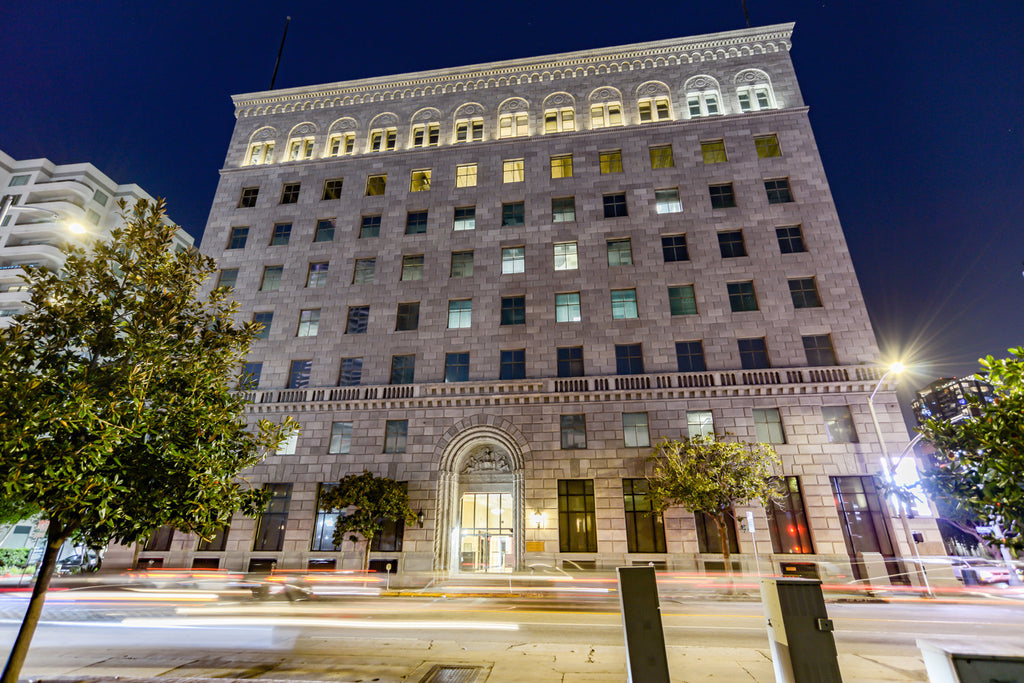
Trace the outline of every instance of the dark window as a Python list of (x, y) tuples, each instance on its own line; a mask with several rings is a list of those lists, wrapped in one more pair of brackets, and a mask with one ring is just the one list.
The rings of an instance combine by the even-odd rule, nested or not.
[(246, 245), (249, 229), (248, 227), (233, 227), (231, 231), (229, 240), (228, 249), (243, 249)]
[(296, 360), (291, 362), (287, 388), (292, 389), (309, 387), (312, 360)]
[(788, 179), (784, 179), (769, 180), (765, 181), (765, 187), (769, 203), (773, 204), (788, 203), (793, 201), (792, 195)]
[[(699, 553), (716, 554), (722, 554), (723, 550), (720, 533), (717, 525), (712, 517), (702, 512), (695, 512), (695, 518), (698, 541), (698, 549)], [(734, 554), (739, 553), (734, 514), (731, 510), (726, 515), (725, 529), (730, 552)]]
[(253, 549), (255, 551), (278, 551), (282, 550), (292, 487), (291, 483), (275, 483), (264, 485), (263, 489), (271, 494), (265, 510), (260, 516)]
[(722, 184), (709, 186), (709, 191), (712, 209), (731, 208), (736, 206), (735, 196), (732, 183)]
[(361, 377), (363, 361), (361, 357), (341, 358), (338, 386), (355, 386), (361, 384)]
[(757, 301), (754, 290), (753, 281), (730, 283), (727, 284), (728, 293), (731, 309), (734, 312), (754, 311), (758, 309)]
[(698, 340), (694, 341), (684, 341), (675, 343), (677, 363), (677, 368), (679, 372), (701, 372), (706, 371), (706, 366), (702, 341)]
[(322, 196), (322, 200), (336, 200), (341, 198), (341, 193), (343, 185), (343, 180), (339, 178), (340, 179), (329, 179), (325, 181)]
[(783, 497), (779, 500), (772, 500), (768, 508), (769, 529), (773, 547), (773, 552), (791, 554), (810, 554), (814, 552), (810, 537), (806, 513), (798, 478), (794, 476), (786, 476), (775, 479), (776, 488)]
[(346, 329), (346, 334), (360, 334), (367, 332), (367, 326), (369, 310), (369, 306), (350, 306), (348, 309)]
[(256, 206), (259, 192), (259, 187), (247, 187), (242, 189), (238, 205), (239, 208), (252, 208)]
[[(378, 552), (399, 552), (403, 550), (404, 523), (404, 519), (392, 520), (386, 518), (381, 520), (382, 528), (373, 538), (371, 542), (371, 551)], [(400, 486), (407, 490), (407, 482), (399, 482)], [(395, 571), (394, 567), (391, 571)]]
[(235, 287), (239, 270), (237, 269), (224, 269), (220, 270), (218, 280), (217, 286), (232, 289)]
[(501, 302), (501, 325), (512, 325), (525, 324), (526, 320), (525, 309), (525, 296), (512, 296), (510, 297), (502, 297)]
[(468, 277), (473, 275), (473, 251), (463, 251), (459, 252), (452, 252), (451, 257), (451, 262), (450, 277), (454, 278), (459, 277)]
[(314, 242), (328, 242), (333, 241), (335, 229), (335, 221), (331, 219), (318, 220), (315, 230)]
[(823, 406), (822, 413), (829, 441), (833, 443), (855, 443), (859, 441), (849, 408), (845, 406)]
[(525, 368), (525, 349), (517, 349), (515, 350), (502, 350), (500, 353), (500, 373), (499, 378), (502, 380), (509, 380), (524, 379), (526, 375)]
[(388, 420), (386, 424), (384, 450), (385, 453), (405, 453), (407, 444), (408, 420)]
[(454, 231), (475, 230), (475, 206), (464, 206), (462, 207), (455, 207), (454, 211), (453, 228)]
[(738, 340), (738, 346), (741, 362), (742, 369), (762, 369), (770, 367), (766, 346), (766, 342), (764, 338), (749, 338)]
[(689, 259), (686, 238), (685, 234), (671, 235), (661, 237), (664, 261), (667, 263), (672, 262), (688, 261)]
[(726, 231), (718, 233), (718, 239), (722, 258), (730, 258), (747, 256), (742, 230), (735, 231)]
[(447, 353), (445, 359), (445, 382), (457, 382), (468, 381), (469, 377), (469, 352), (458, 352), (456, 353)]
[(622, 479), (627, 539), (627, 552), (632, 553), (667, 553), (664, 524), (662, 514), (653, 510), (649, 494), (649, 482), (645, 479)]
[(552, 198), (552, 222), (572, 222), (576, 220), (576, 214), (575, 201), (574, 197)]
[(245, 390), (254, 390), (258, 388), (259, 383), (262, 371), (262, 362), (245, 362), (239, 380), (239, 388)]
[(221, 552), (226, 550), (226, 543), (230, 527), (230, 518), (227, 525), (218, 529), (211, 535), (209, 539), (202, 539), (198, 542), (196, 550), (199, 552)]
[(625, 193), (615, 193), (603, 196), (604, 218), (623, 217), (628, 215)]
[(368, 216), (362, 216), (359, 238), (371, 238), (378, 237), (379, 235), (381, 223), (381, 215), (366, 215)]
[(797, 308), (811, 308), (820, 307), (821, 304), (814, 278), (802, 278), (788, 281), (790, 291), (794, 307)]
[(644, 374), (644, 371), (641, 344), (627, 344), (623, 345), (615, 345), (616, 365), (618, 375)]
[(693, 285), (668, 286), (668, 293), (670, 305), (670, 314), (674, 316), (679, 315), (692, 315), (697, 314), (697, 310)]
[(525, 206), (524, 202), (502, 203), (502, 221), (501, 225), (504, 227), (521, 226), (525, 224)]
[(320, 502), (326, 494), (336, 487), (338, 483), (320, 483), (318, 487), (315, 526), (310, 551), (336, 551), (341, 549), (333, 544), (334, 531), (338, 515), (341, 511), (337, 509), (322, 510)]
[(403, 256), (401, 273), (400, 277), (401, 281), (413, 281), (422, 280), (423, 276), (425, 257), (421, 254), (417, 255), (407, 255)]
[(147, 540), (143, 550), (148, 551), (169, 551), (173, 539), (174, 527), (165, 525), (154, 530)]
[(414, 382), (415, 360), (415, 354), (409, 355), (392, 355), (390, 384), (409, 384)]
[(814, 335), (802, 337), (803, 344), (808, 365), (813, 366), (832, 366), (838, 364), (833, 347), (830, 335)]
[(356, 259), (355, 262), (353, 276), (353, 284), (359, 284), (372, 283), (374, 279), (376, 258), (366, 258), (364, 259)]
[(283, 223), (279, 224), (275, 224), (274, 226), (270, 243), (271, 246), (279, 246), (286, 245), (289, 243), (292, 227), (292, 223)]
[(263, 328), (256, 333), (256, 339), (268, 339), (273, 319), (273, 312), (256, 312), (253, 316), (253, 322), (261, 324)]
[(557, 377), (579, 377), (584, 375), (583, 354), (583, 346), (577, 346), (575, 347), (565, 347), (557, 349)]
[[(875, 476), (843, 476), (830, 478), (846, 547), (850, 558), (858, 558), (867, 553), (878, 553), (884, 558), (894, 558), (893, 546), (885, 521), (886, 515), (880, 503)], [(887, 570), (895, 583), (908, 583), (895, 560), (886, 559)], [(853, 571), (856, 579), (867, 579), (867, 573), (861, 561), (852, 561)]]
[(803, 239), (802, 230), (800, 225), (790, 226), (775, 228), (781, 254), (793, 253), (801, 253), (806, 251), (806, 247)]
[(586, 427), (586, 416), (582, 414), (560, 415), (560, 441), (562, 449), (585, 449), (587, 446)]
[(427, 227), (428, 211), (414, 211), (407, 213), (406, 234), (421, 234), (426, 233)]
[(284, 183), (282, 189), (282, 193), (280, 203), (283, 204), (293, 204), (298, 202), (298, 200), (301, 184), (299, 183)]
[(558, 480), (559, 527), (559, 552), (597, 552), (595, 501), (593, 480)]
[(419, 302), (408, 302), (404, 303), (399, 303), (397, 309), (395, 331), (405, 331), (416, 330), (418, 327), (419, 309), (420, 305)]

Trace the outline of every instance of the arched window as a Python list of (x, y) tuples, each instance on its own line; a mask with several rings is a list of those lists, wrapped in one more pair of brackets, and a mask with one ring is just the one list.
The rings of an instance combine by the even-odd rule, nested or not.
[(544, 134), (576, 131), (575, 103), (572, 96), (565, 92), (549, 95), (544, 102)]
[(308, 122), (304, 122), (293, 128), (289, 136), (289, 138), (286, 161), (290, 161), (303, 160), (312, 158), (315, 139), (315, 135), (317, 131), (315, 124)]
[(773, 109), (777, 107), (769, 77), (765, 72), (754, 69), (747, 69), (739, 73), (734, 79), (736, 86), (737, 97), (741, 112), (758, 111), (764, 109)]
[(652, 81), (641, 85), (637, 90), (637, 95), (639, 122), (644, 123), (671, 120), (672, 116), (670, 93), (668, 87), (664, 83)]
[(686, 81), (685, 86), (688, 114), (692, 118), (722, 114), (720, 87), (716, 79), (709, 76), (694, 76)]
[(484, 130), (483, 107), (476, 103), (468, 103), (461, 106), (456, 110), (454, 128), (454, 143), (480, 141), (484, 140)]
[(325, 152), (325, 156), (331, 157), (354, 154), (357, 122), (352, 117), (343, 117), (330, 125)]
[(590, 129), (596, 129), (623, 125), (622, 104), (622, 97), (620, 91), (611, 87), (602, 87), (593, 91), (589, 97), (590, 105)]
[(529, 135), (528, 124), (528, 103), (523, 98), (512, 98), (502, 103), (499, 107), (498, 125), (499, 129), (498, 138), (509, 138)]
[(368, 151), (372, 153), (386, 151), (394, 151), (397, 147), (397, 116), (392, 113), (385, 113), (377, 116), (371, 121), (368, 142)]
[(425, 108), (415, 113), (412, 118), (412, 124), (410, 144), (412, 148), (432, 147), (439, 145), (441, 112), (434, 108)]
[(250, 139), (250, 142), (244, 163), (246, 165), (251, 165), (268, 164), (273, 162), (273, 154), (277, 135), (277, 131), (271, 127), (264, 127), (254, 132)]

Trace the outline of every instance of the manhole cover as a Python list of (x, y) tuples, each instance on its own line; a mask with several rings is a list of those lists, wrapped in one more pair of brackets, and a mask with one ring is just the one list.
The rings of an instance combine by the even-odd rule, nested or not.
[(420, 683), (473, 683), (477, 678), (480, 668), (471, 666), (462, 666), (434, 665), (420, 681)]

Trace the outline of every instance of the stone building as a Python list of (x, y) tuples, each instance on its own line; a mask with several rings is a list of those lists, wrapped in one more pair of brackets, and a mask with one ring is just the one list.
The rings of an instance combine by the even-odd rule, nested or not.
[[(789, 56), (791, 24), (237, 96), (233, 97), (237, 121), (201, 247), (219, 260), (219, 284), (233, 287), (241, 315), (266, 326), (247, 360), (252, 419), (295, 417), (303, 433), (248, 475), (274, 495), (260, 520), (239, 517), (211, 543), (162, 533), (139, 554), (142, 562), (232, 569), (358, 567), (361, 545), (331, 546), (333, 517), (316, 509), (319, 492), (346, 474), (367, 470), (405, 482), (419, 523), (392, 529), (376, 543), (371, 558), (398, 571), (509, 571), (544, 565), (571, 569), (653, 563), (673, 570), (720, 569), (719, 541), (704, 519), (680, 508), (659, 516), (645, 514), (645, 457), (659, 438), (707, 432), (774, 443), (782, 458), (787, 509), (752, 508), (761, 562), (817, 561), (825, 575), (859, 575), (908, 546), (873, 489), (879, 454), (866, 400), (880, 378), (878, 350)], [(886, 385), (876, 402), (890, 451), (907, 442), (894, 391)], [(733, 540), (737, 563), (754, 565), (752, 536), (741, 531)], [(928, 547), (942, 548), (933, 523), (915, 519)]]

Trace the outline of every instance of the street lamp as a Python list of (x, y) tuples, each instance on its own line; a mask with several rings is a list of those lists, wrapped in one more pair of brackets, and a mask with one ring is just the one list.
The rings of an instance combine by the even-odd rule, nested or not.
[(78, 222), (71, 221), (65, 216), (49, 209), (33, 206), (13, 206), (14, 199), (14, 195), (4, 195), (0, 203), (0, 225), (1, 227), (12, 210), (23, 211), (36, 211), (48, 214), (54, 217), (58, 222), (62, 222), (70, 232), (77, 234), (85, 234), (86, 228)]

